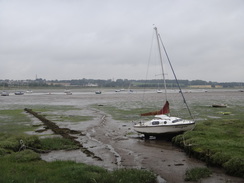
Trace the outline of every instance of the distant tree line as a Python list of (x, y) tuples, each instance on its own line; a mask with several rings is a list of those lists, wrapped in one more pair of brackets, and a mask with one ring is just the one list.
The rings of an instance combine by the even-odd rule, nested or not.
[[(158, 87), (162, 88), (163, 84), (162, 80), (155, 79), (151, 80), (136, 80), (120, 79), (114, 80), (110, 79), (106, 80), (96, 79), (88, 79), (82, 78), (84, 79), (68, 80), (58, 80), (52, 81), (50, 82), (57, 83), (68, 83), (72, 86), (88, 86), (91, 84), (97, 85), (99, 87), (118, 87), (122, 88), (135, 87), (143, 88), (147, 87), (151, 87), (155, 88)], [(222, 83), (217, 82), (198, 80), (191, 80), (193, 81), (187, 80), (178, 80), (179, 84), (182, 88), (185, 88), (191, 86), (195, 86), (197, 85), (202, 86), (207, 85), (205, 86), (210, 86), (215, 89), (215, 86), (222, 86), (223, 88), (244, 87), (244, 82), (220, 82)], [(173, 88), (178, 87), (177, 81), (173, 80), (166, 80), (167, 86)]]
[[(151, 80), (136, 80), (120, 79), (114, 80), (110, 79), (106, 80), (98, 79), (87, 79), (83, 78), (83, 79), (61, 80), (47, 80), (40, 78), (38, 78), (34, 80), (0, 80), (0, 86), (5, 87), (15, 87), (19, 86), (38, 87), (61, 87), (65, 86), (82, 87), (108, 87), (127, 88), (131, 87), (144, 88), (148, 87), (153, 88), (162, 88), (163, 84), (162, 80), (155, 79)], [(222, 83), (217, 82), (198, 80), (178, 80), (179, 84), (182, 88), (184, 88), (192, 86), (210, 86), (215, 89), (215, 86), (220, 86), (224, 88), (231, 88), (240, 87), (238, 88), (244, 87), (244, 82), (220, 82)], [(166, 80), (167, 86), (169, 88), (173, 88), (178, 87), (176, 81), (174, 80)]]

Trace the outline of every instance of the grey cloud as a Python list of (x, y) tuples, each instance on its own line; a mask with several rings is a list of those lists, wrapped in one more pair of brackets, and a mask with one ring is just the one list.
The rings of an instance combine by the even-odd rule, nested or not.
[(36, 74), (48, 79), (95, 78), (114, 78), (144, 79), (149, 53), (154, 24), (158, 27), (179, 78), (186, 79), (198, 79), (218, 81), (242, 81), (244, 77), (243, 71), (239, 68), (243, 65), (244, 33), (244, 2), (240, 0), (231, 1), (227, 0), (204, 0), (168, 1), (156, 0), (148, 1), (144, 0), (124, 1), (104, 0), (106, 1), (84, 0), (79, 1), (75, 0), (68, 1), (52, 0), (25, 0), (21, 1), (15, 0), (1, 0), (0, 5), (0, 58), (1, 62), (0, 79), (20, 79), (33, 78)]

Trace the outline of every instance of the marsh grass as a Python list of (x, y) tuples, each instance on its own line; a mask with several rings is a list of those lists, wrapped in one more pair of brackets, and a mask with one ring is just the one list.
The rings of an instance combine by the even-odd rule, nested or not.
[(4, 110), (0, 110), (0, 126), (1, 124), (0, 132), (5, 132), (17, 134), (15, 133), (22, 133), (26, 131), (29, 131), (34, 129), (30, 124), (31, 120), (27, 116), (22, 109), (6, 109)]
[[(141, 108), (137, 108), (129, 107), (128, 108), (117, 105), (109, 104), (111, 105), (101, 105), (103, 106), (92, 105), (91, 107), (105, 112), (106, 113), (111, 115), (113, 119), (118, 120), (120, 120), (126, 122), (130, 122), (134, 120), (138, 120), (140, 117), (141, 112), (142, 114), (142, 110)], [(149, 107), (150, 108), (146, 108), (142, 109), (145, 111), (149, 111), (153, 109)]]
[(69, 115), (53, 114), (49, 114), (45, 113), (45, 116), (53, 121), (62, 122), (79, 122), (92, 120), (94, 118), (91, 116), (87, 116), (73, 115)]
[(208, 168), (203, 168), (197, 167), (199, 168), (194, 168), (187, 170), (185, 175), (186, 177), (185, 176), (185, 181), (197, 181), (203, 178), (205, 178), (209, 177), (212, 173)]
[[(32, 123), (32, 119), (25, 113), (23, 109), (18, 109), (18, 106), (13, 107), (15, 108), (9, 109), (4, 109), (0, 110), (0, 133), (3, 132), (11, 133), (16, 134), (21, 134), (27, 131), (34, 131), (38, 127), (33, 125)], [(38, 106), (39, 105), (35, 106), (35, 111), (41, 112), (50, 119), (56, 122), (79, 122), (88, 121), (93, 119), (93, 116), (71, 115), (69, 115), (69, 111), (72, 110), (72, 111), (76, 110), (78, 115), (80, 111), (81, 110), (71, 106)]]
[(56, 137), (54, 138), (48, 138), (40, 139), (40, 144), (42, 149), (49, 150), (65, 150), (78, 149), (79, 147), (79, 146), (69, 139), (62, 138)]
[[(154, 183), (156, 179), (155, 175), (151, 172), (143, 170), (131, 169), (121, 169), (110, 172), (100, 167), (77, 163), (70, 161), (65, 161), (45, 162), (40, 159), (40, 154), (33, 151), (38, 149), (47, 150), (72, 149), (79, 148), (71, 140), (60, 138), (52, 138), (40, 139), (36, 136), (32, 136), (24, 134), (20, 135), (16, 135), (5, 133), (0, 133), (0, 182), (16, 182), (20, 183), (33, 182), (72, 183), (80, 182), (89, 183), (97, 182), (102, 183), (115, 183), (119, 182), (124, 183), (130, 182), (139, 183)], [(25, 144), (25, 148), (21, 148), (20, 139)]]
[(199, 122), (194, 130), (185, 134), (184, 136), (186, 141), (188, 141), (196, 145), (196, 147), (201, 145), (203, 150), (211, 149), (212, 152), (216, 152), (221, 151), (226, 154), (232, 155), (234, 151), (236, 156), (240, 157), (244, 155), (244, 148), (243, 121), (235, 119), (216, 119), (214, 120), (208, 120), (203, 122)]
[[(17, 152), (24, 149), (33, 149), (37, 151), (57, 150), (67, 150), (80, 148), (74, 142), (68, 139), (61, 138), (57, 137), (53, 138), (49, 138), (39, 139), (38, 136), (34, 136), (23, 134), (19, 135), (15, 135), (6, 133), (0, 133), (0, 156), (3, 155), (15, 152)], [(21, 148), (23, 143), (23, 148)]]
[[(244, 120), (244, 116), (243, 111), (244, 107), (240, 105), (231, 106), (231, 105), (226, 108), (214, 108), (210, 106), (206, 105), (193, 104), (195, 105), (191, 106), (193, 110), (193, 113), (196, 119), (204, 119), (204, 120), (220, 118), (223, 119), (237, 119)], [(225, 115), (226, 114), (228, 115)]]
[[(96, 182), (103, 183), (118, 183), (116, 182), (126, 183), (130, 182), (137, 183), (155, 183), (155, 175), (150, 172), (142, 170), (126, 170), (122, 169), (110, 172), (102, 168), (95, 166), (86, 165), (81, 163), (77, 163), (70, 161), (57, 161), (48, 163), (40, 160), (32, 160), (27, 162), (23, 161), (19, 162), (14, 161), (9, 157), (0, 157), (1, 164), (0, 165), (0, 182), (16, 182), (20, 183), (31, 182), (35, 182), (70, 183), (78, 183), (82, 182), (87, 183), (92, 183)], [(31, 153), (26, 151), (22, 153), (30, 154)], [(35, 157), (35, 155), (32, 156)]]
[[(173, 143), (177, 144), (183, 147), (190, 153), (196, 157), (205, 161), (209, 164), (217, 166), (224, 167), (227, 173), (232, 175), (244, 177), (244, 141), (244, 130), (243, 125), (244, 121), (239, 119), (231, 119), (229, 116), (224, 119), (210, 119), (202, 122), (198, 122), (194, 130), (186, 133), (182, 135), (177, 136), (173, 138)], [(190, 150), (186, 145), (191, 144)]]
[[(82, 109), (77, 108), (73, 106), (55, 106), (49, 105), (51, 106), (34, 106), (33, 110), (36, 111), (40, 112), (49, 119), (53, 121), (60, 122), (80, 122), (92, 120), (94, 117), (92, 116), (80, 115)], [(68, 114), (70, 110), (72, 112), (72, 114)], [(76, 113), (77, 114), (73, 114), (74, 113)]]
[[(193, 105), (194, 113), (196, 119), (199, 119), (194, 130), (178, 136), (173, 139), (173, 143), (179, 145), (185, 149), (189, 154), (194, 156), (202, 160), (207, 162), (207, 164), (215, 166), (223, 167), (227, 173), (235, 176), (244, 177), (244, 117), (243, 110), (244, 108), (242, 102), (236, 102), (234, 106), (230, 104), (227, 108), (214, 108), (208, 105), (200, 105), (197, 103)], [(184, 146), (189, 144), (192, 146)]]
[(80, 109), (70, 105), (34, 105), (36, 106), (31, 106), (27, 108), (32, 108), (40, 112), (44, 112), (57, 111), (61, 111), (76, 110), (80, 110)]

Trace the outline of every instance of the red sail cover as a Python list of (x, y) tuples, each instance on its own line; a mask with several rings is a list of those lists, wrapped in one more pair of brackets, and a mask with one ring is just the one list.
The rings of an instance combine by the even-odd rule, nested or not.
[(166, 114), (170, 113), (169, 107), (169, 103), (167, 100), (164, 106), (161, 110), (152, 112), (145, 113), (141, 114), (141, 116), (145, 116), (154, 115)]

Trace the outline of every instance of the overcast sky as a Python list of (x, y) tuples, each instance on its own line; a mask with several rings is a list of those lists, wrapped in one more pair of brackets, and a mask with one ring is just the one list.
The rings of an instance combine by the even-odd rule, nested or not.
[(166, 47), (169, 56), (179, 79), (215, 81), (222, 82), (237, 81), (244, 82), (244, 0), (239, 0), (0, 0), (0, 79), (35, 79), (36, 75), (47, 80), (59, 79), (145, 79), (149, 57), (154, 25), (156, 25)]

